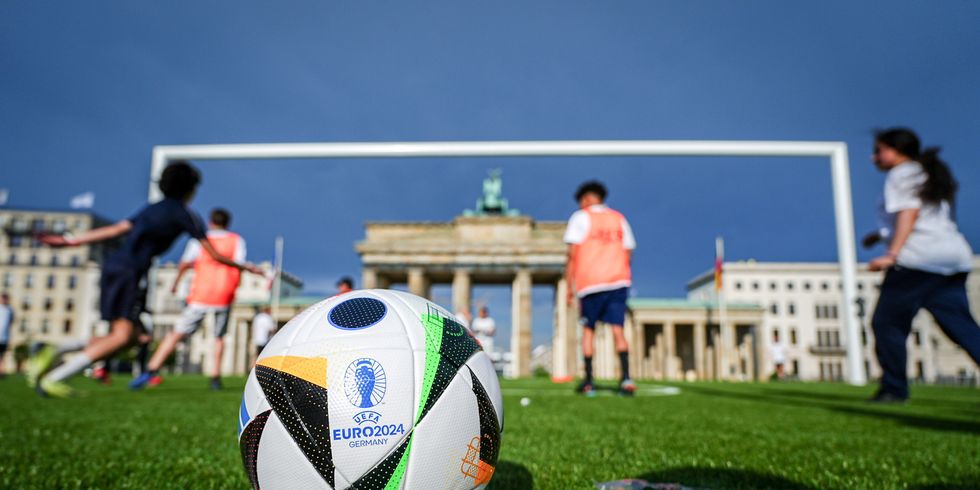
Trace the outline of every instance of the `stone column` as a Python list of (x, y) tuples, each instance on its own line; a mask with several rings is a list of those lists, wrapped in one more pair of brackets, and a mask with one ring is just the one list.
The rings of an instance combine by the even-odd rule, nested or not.
[(704, 323), (695, 323), (693, 326), (694, 330), (693, 334), (694, 344), (694, 352), (696, 376), (697, 380), (702, 380), (707, 379), (707, 375), (705, 366), (706, 326)]
[(453, 314), (463, 311), (473, 314), (474, 312), (470, 311), (471, 305), (471, 278), (468, 269), (456, 269), (454, 274), (452, 286), (452, 294)]
[(555, 284), (555, 310), (553, 331), (552, 352), (552, 377), (561, 379), (573, 375), (569, 367), (569, 358), (573, 356), (574, 350), (570, 353), (568, 350), (568, 339), (569, 333), (566, 327), (568, 319), (568, 311), (566, 297), (568, 293), (567, 282), (562, 278)]
[(672, 322), (664, 324), (664, 335), (663, 337), (665, 345), (664, 366), (664, 378), (667, 380), (671, 380), (675, 379), (676, 349), (675, 330), (675, 326)]
[(727, 320), (725, 323), (720, 325), (720, 345), (718, 345), (718, 350), (720, 354), (719, 377), (720, 380), (727, 380), (732, 379), (733, 368), (738, 360), (738, 353), (735, 344), (735, 338), (734, 325)]
[(408, 288), (411, 293), (424, 298), (429, 298), (430, 294), (430, 285), (424, 269), (419, 267), (408, 268)]
[(531, 291), (532, 285), (530, 271), (526, 269), (519, 269), (515, 277), (512, 287), (512, 331), (511, 345), (512, 357), (512, 375), (516, 377), (531, 376), (530, 366), (532, 343), (531, 322), (532, 318)]
[(374, 289), (379, 287), (378, 282), (378, 277), (377, 270), (373, 268), (369, 267), (364, 267), (362, 271), (362, 275), (361, 286), (364, 289)]

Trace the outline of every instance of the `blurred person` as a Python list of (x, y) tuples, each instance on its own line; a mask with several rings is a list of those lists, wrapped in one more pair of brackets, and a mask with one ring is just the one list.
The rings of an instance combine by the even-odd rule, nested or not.
[(472, 320), (470, 328), (476, 338), (479, 342), (485, 352), (492, 353), (494, 349), (494, 337), (496, 330), (495, 320), (489, 316), (489, 311), (487, 306), (481, 306), (478, 311), (478, 316)]
[(635, 394), (635, 384), (630, 378), (628, 360), (628, 346), (623, 330), (631, 281), (631, 256), (636, 244), (630, 225), (625, 217), (605, 204), (607, 190), (603, 184), (597, 181), (587, 181), (580, 186), (574, 196), (580, 208), (570, 217), (563, 240), (568, 244), (568, 252), (565, 275), (568, 286), (568, 304), (572, 304), (574, 298), (578, 297), (581, 315), (580, 322), (583, 326), (582, 349), (585, 367), (585, 377), (577, 389), (581, 393), (590, 396), (594, 394), (593, 377), (594, 330), (597, 322), (603, 322), (611, 327), (621, 367), (620, 393), (627, 396)]
[(246, 257), (246, 243), (242, 237), (228, 229), (231, 221), (231, 213), (224, 208), (215, 208), (210, 214), (206, 240), (221, 254), (231, 258), (235, 265), (229, 265), (201, 253), (202, 242), (194, 239), (188, 242), (179, 264), (177, 273), (170, 291), (176, 295), (182, 277), (188, 270), (193, 269), (194, 275), (184, 309), (173, 330), (166, 335), (148, 363), (146, 371), (132, 381), (129, 385), (131, 389), (142, 389), (145, 385), (156, 386), (163, 381), (158, 372), (180, 342), (194, 334), (209, 314), (213, 314), (215, 319), (213, 361), (209, 384), (212, 390), (220, 390), (222, 386), (220, 377), (224, 346), (231, 309), (240, 280)]
[(785, 366), (786, 360), (785, 351), (785, 347), (780, 338), (779, 331), (776, 329), (773, 333), (773, 339), (769, 350), (771, 359), (773, 363), (775, 372), (774, 373), (775, 380), (783, 380), (785, 377)]
[[(158, 185), (164, 197), (161, 201), (144, 206), (132, 216), (116, 223), (87, 231), (77, 236), (42, 234), (39, 239), (48, 246), (59, 247), (95, 243), (126, 235), (121, 247), (107, 256), (102, 268), (100, 282), (100, 310), (102, 318), (111, 323), (108, 335), (96, 337), (86, 342), (76, 340), (63, 343), (58, 347), (47, 345), (41, 348), (29, 363), (27, 381), (42, 396), (65, 397), (73, 395), (75, 391), (64, 382), (96, 361), (104, 359), (132, 343), (135, 338), (136, 304), (138, 300), (139, 282), (144, 279), (155, 258), (169, 249), (177, 238), (185, 233), (200, 241), (202, 247), (212, 259), (237, 269), (259, 270), (250, 264), (239, 264), (217, 251), (207, 237), (200, 217), (188, 207), (195, 194), (201, 179), (199, 171), (185, 161), (171, 163), (164, 170)], [(62, 353), (82, 351), (56, 368), (51, 369)]]
[(255, 316), (252, 321), (252, 338), (255, 349), (256, 359), (276, 331), (276, 323), (271, 314), (271, 307), (265, 305)]
[(354, 290), (354, 282), (352, 278), (348, 276), (344, 276), (335, 285), (338, 291), (337, 295), (341, 295), (349, 293)]
[(980, 328), (971, 314), (965, 286), (972, 259), (972, 250), (954, 222), (956, 182), (948, 166), (938, 156), (939, 148), (921, 150), (919, 137), (907, 128), (892, 128), (876, 133), (872, 162), (882, 171), (887, 173), (881, 205), (879, 230), (864, 236), (863, 245), (868, 248), (881, 241), (887, 246), (885, 254), (869, 262), (869, 270), (886, 272), (872, 320), (876, 354), (883, 371), (879, 389), (869, 401), (879, 403), (903, 403), (909, 398), (906, 342), (915, 316), (922, 307), (930, 312), (946, 335), (980, 364)]
[(9, 346), (11, 326), (14, 320), (14, 315), (9, 303), (9, 295), (5, 292), (0, 294), (0, 378), (6, 375), (4, 367), (4, 362), (5, 354)]

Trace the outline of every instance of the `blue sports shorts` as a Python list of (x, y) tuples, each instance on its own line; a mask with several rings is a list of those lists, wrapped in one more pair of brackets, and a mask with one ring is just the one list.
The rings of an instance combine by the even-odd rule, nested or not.
[(580, 298), (580, 305), (581, 315), (580, 322), (584, 328), (594, 329), (596, 323), (601, 322), (613, 325), (624, 325), (629, 287), (624, 287), (616, 290), (592, 293)]

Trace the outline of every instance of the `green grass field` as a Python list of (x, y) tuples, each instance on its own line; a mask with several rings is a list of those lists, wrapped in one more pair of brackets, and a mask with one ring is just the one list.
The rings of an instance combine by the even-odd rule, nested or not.
[[(587, 399), (571, 396), (569, 385), (554, 385), (544, 380), (504, 381), (506, 422), (502, 453), (491, 488), (589, 488), (597, 481), (634, 478), (705, 488), (980, 488), (980, 390), (916, 386), (911, 403), (905, 406), (873, 406), (862, 402), (873, 389), (830, 384), (670, 384), (681, 391), (676, 395), (658, 395), (654, 385), (640, 384), (641, 394), (632, 400), (608, 395)], [(117, 378), (113, 387), (102, 387), (87, 379), (76, 379), (73, 384), (89, 393), (84, 399), (40, 400), (16, 376), (0, 380), (0, 488), (248, 488), (235, 440), (242, 378), (226, 380), (226, 390), (216, 393), (207, 391), (205, 377), (171, 377), (158, 389), (133, 394), (125, 389), (127, 379)], [(532, 403), (522, 408), (520, 398), (528, 396)]]

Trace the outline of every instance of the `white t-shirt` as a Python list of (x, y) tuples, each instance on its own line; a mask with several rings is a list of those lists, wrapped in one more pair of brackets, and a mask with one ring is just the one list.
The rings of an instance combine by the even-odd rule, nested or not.
[(275, 322), (271, 315), (261, 312), (254, 317), (252, 322), (253, 334), (253, 343), (258, 346), (263, 346), (269, 342), (270, 335), (275, 328)]
[(494, 335), (495, 331), (495, 321), (489, 316), (485, 318), (481, 317), (477, 317), (472, 320), (470, 327), (474, 334), (478, 336), (489, 337)]
[(9, 305), (0, 305), (0, 344), (5, 344), (9, 343), (10, 330), (13, 319), (13, 312)]
[[(568, 244), (581, 244), (588, 236), (591, 222), (588, 211), (580, 209), (574, 212), (569, 220), (564, 237), (564, 242)], [(622, 222), (623, 230), (623, 244), (625, 249), (632, 250), (636, 248), (636, 242), (630, 226), (625, 217)], [(603, 204), (591, 205), (589, 210), (593, 212), (603, 212), (608, 211), (608, 207)]]
[(900, 251), (896, 261), (900, 266), (946, 275), (970, 271), (972, 267), (972, 250), (952, 219), (950, 204), (946, 201), (937, 204), (923, 202), (919, 196), (922, 185), (928, 179), (927, 175), (919, 162), (908, 161), (894, 167), (888, 171), (884, 187), (884, 193), (879, 210), (879, 221), (885, 236), (893, 236), (897, 212), (908, 209), (919, 209), (919, 214), (910, 235)]
[(785, 349), (782, 343), (781, 342), (777, 343), (773, 343), (770, 347), (770, 355), (774, 364), (785, 364), (786, 360), (785, 355)]

